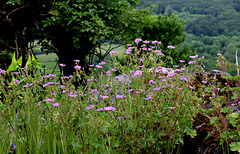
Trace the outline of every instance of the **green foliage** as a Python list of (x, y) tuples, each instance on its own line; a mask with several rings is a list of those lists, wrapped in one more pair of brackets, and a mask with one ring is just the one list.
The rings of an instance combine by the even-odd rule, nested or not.
[(21, 57), (17, 60), (16, 61), (15, 54), (14, 52), (12, 59), (11, 65), (9, 67), (6, 72), (19, 71), (21, 70), (21, 67), (25, 67), (24, 68), (34, 66), (40, 70), (41, 69), (43, 69), (40, 66), (40, 62), (39, 64), (37, 60), (36, 60), (34, 55), (33, 54), (29, 55), (28, 60), (25, 66), (22, 66), (22, 56), (19, 56)]

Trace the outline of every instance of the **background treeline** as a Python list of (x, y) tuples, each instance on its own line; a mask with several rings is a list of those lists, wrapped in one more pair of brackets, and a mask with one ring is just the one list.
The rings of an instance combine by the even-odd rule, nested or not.
[(205, 69), (208, 70), (215, 69), (216, 67), (215, 62), (216, 64), (217, 53), (222, 53), (233, 65), (228, 71), (228, 72), (232, 74), (236, 74), (236, 69), (234, 65), (235, 62), (235, 54), (236, 50), (239, 50), (240, 44), (239, 42), (240, 38), (240, 0), (181, 0), (167, 0), (169, 1), (161, 0), (143, 0), (141, 1), (147, 4), (151, 4), (155, 9), (155, 14), (161, 14), (168, 13), (169, 16), (173, 14), (177, 15), (179, 18), (183, 18), (185, 21), (185, 32), (188, 32), (187, 38), (184, 44), (190, 44), (192, 50), (196, 49), (198, 54), (205, 57), (204, 63), (206, 67)]

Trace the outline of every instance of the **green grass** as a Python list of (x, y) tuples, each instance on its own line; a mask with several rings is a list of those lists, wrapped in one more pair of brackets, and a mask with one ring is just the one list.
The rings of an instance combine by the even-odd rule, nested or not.
[[(46, 68), (45, 71), (46, 74), (50, 74), (52, 73), (59, 74), (60, 72), (60, 70), (58, 66), (56, 68), (54, 72), (53, 71), (54, 67), (55, 68), (58, 58), (56, 54), (54, 53), (49, 53), (48, 55), (44, 54), (40, 54), (36, 55), (38, 59), (39, 63), (41, 63), (41, 66)], [(124, 45), (123, 45), (119, 47), (118, 46), (121, 44), (112, 44), (111, 48), (114, 48), (112, 51), (118, 51), (119, 53), (119, 57), (122, 57), (125, 52), (126, 49), (125, 49)], [(106, 43), (101, 47), (106, 50), (103, 50), (101, 51), (103, 55), (109, 47), (109, 43)], [(98, 48), (97, 50), (99, 52), (100, 52)], [(116, 49), (115, 47), (117, 47)]]
[[(44, 54), (36, 55), (38, 59), (39, 62), (43, 68), (47, 68), (45, 70), (45, 74), (49, 74), (53, 73), (53, 71), (57, 63), (58, 58), (56, 54), (54, 53), (49, 53), (48, 55)], [(58, 66), (57, 66), (54, 72), (55, 74), (59, 74), (60, 72), (60, 70)]]

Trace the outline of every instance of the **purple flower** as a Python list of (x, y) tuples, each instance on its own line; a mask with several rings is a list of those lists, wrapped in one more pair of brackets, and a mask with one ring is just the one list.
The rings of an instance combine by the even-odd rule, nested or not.
[(175, 47), (171, 45), (169, 45), (168, 48), (171, 49), (175, 49)]
[(161, 89), (159, 88), (155, 88), (152, 90), (156, 90), (157, 91)]
[(194, 55), (196, 56), (190, 56), (188, 57), (193, 59), (198, 57), (198, 55)]
[(109, 110), (114, 110), (112, 111), (116, 110), (116, 108), (109, 106), (108, 107), (104, 107), (104, 110), (111, 111)]
[(132, 44), (127, 44), (127, 46), (132, 46)]
[(100, 109), (96, 109), (96, 111), (103, 111), (105, 109), (102, 108), (98, 108)]
[(206, 84), (207, 82), (208, 81), (203, 81), (201, 82)]
[(81, 69), (81, 66), (75, 65), (77, 66), (74, 66), (75, 69)]
[(93, 67), (95, 65), (88, 65), (89, 67)]
[(113, 78), (118, 79), (121, 78), (117, 76)]
[(169, 107), (169, 109), (175, 109), (177, 107)]
[(89, 82), (93, 81), (91, 79), (87, 79), (88, 83)]
[(12, 149), (16, 149), (16, 145), (14, 144), (12, 147)]
[(114, 54), (118, 54), (118, 51), (113, 51), (109, 52), (110, 55)]
[(178, 60), (182, 63), (184, 63), (186, 61), (184, 60)]
[(140, 58), (137, 60), (141, 61), (145, 61), (143, 59)]
[(122, 119), (124, 117), (117, 117), (118, 119)]
[(94, 108), (94, 105), (89, 105), (91, 106), (88, 107), (86, 108), (90, 110)]
[(140, 67), (141, 68), (145, 66), (143, 65), (142, 65), (138, 67)]
[(57, 107), (58, 106), (61, 104), (57, 103), (53, 103), (53, 106)]
[(134, 90), (132, 89), (127, 90), (130, 92)]
[(173, 67), (180, 67), (177, 65), (173, 65)]

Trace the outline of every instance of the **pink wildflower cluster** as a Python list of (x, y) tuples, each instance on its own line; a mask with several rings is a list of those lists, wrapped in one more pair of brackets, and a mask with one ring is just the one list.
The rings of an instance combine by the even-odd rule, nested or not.
[(137, 40), (136, 38), (134, 42), (137, 44), (143, 40), (139, 38), (137, 38)]

